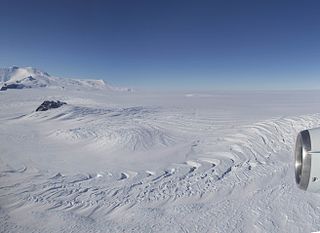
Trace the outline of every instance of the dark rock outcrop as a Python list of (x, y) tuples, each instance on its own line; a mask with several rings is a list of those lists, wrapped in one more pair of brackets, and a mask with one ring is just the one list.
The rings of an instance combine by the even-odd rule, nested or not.
[(0, 91), (4, 91), (7, 90), (7, 86), (5, 85), (3, 85), (0, 89)]
[(38, 111), (46, 111), (53, 108), (58, 108), (62, 106), (63, 105), (67, 104), (67, 103), (59, 101), (45, 101), (35, 110)]
[(6, 83), (1, 87), (0, 91), (4, 91), (8, 89), (22, 89), (26, 87), (25, 85), (19, 83), (15, 83), (7, 84)]
[(17, 83), (13, 83), (11, 84), (7, 84), (6, 87), (8, 89), (23, 89), (25, 86), (22, 84)]

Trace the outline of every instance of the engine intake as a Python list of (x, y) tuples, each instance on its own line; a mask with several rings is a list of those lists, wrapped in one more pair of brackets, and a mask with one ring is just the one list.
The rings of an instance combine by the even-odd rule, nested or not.
[(304, 190), (314, 192), (320, 192), (320, 132), (320, 128), (316, 128), (312, 129), (306, 130), (300, 132), (297, 136), (295, 148), (295, 179), (298, 187)]

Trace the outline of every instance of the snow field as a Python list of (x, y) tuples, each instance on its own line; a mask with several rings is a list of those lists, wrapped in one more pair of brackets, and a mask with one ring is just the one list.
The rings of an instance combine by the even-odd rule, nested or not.
[[(192, 98), (194, 102), (182, 105), (178, 102), (176, 106), (165, 103), (151, 106), (149, 100), (140, 101), (140, 94), (133, 94), (129, 97), (115, 94), (76, 92), (68, 93), (56, 90), (46, 91), (36, 89), (11, 91), (0, 95), (1, 105), (7, 112), (1, 113), (0, 138), (2, 145), (0, 149), (0, 231), (5, 232), (189, 232), (306, 232), (320, 229), (318, 220), (320, 199), (317, 195), (300, 191), (294, 183), (293, 158), (293, 147), (296, 135), (300, 130), (320, 126), (320, 114), (312, 112), (319, 104), (313, 102), (306, 114), (290, 115), (294, 104), (299, 112), (300, 103), (293, 102), (284, 95), (284, 102), (280, 106), (291, 106), (279, 110), (283, 115), (275, 114), (280, 108), (275, 104), (266, 110), (266, 118), (258, 111), (253, 115), (242, 110), (246, 108), (246, 96), (239, 95), (241, 111), (230, 114), (230, 109), (222, 103), (215, 108), (204, 109), (193, 104), (199, 102), (199, 106), (205, 101), (220, 101), (206, 100), (196, 95), (180, 97), (187, 99)], [(53, 97), (68, 102), (66, 106), (44, 112), (33, 112), (40, 99)], [(263, 98), (271, 98), (268, 93), (262, 93)], [(253, 92), (253, 97), (262, 98)], [(298, 92), (293, 96), (304, 96)], [(152, 98), (146, 93), (145, 99)]]

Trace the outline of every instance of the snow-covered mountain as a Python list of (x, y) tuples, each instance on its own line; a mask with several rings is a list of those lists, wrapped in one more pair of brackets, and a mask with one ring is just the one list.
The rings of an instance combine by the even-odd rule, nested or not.
[(22, 67), (12, 66), (14, 67), (4, 68), (0, 69), (0, 90), (12, 89), (35, 88), (57, 88), (62, 89), (66, 88), (73, 89), (104, 89), (114, 91), (129, 91), (132, 89), (126, 88), (114, 87), (107, 84), (102, 80), (84, 79), (62, 78), (49, 75), (48, 73), (31, 67)]

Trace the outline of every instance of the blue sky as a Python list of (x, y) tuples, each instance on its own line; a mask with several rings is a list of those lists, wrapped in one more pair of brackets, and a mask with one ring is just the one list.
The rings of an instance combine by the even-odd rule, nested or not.
[(156, 89), (291, 89), (320, 88), (320, 1), (277, 1), (273, 0), (265, 1), (225, 0), (213, 1), (165, 1), (146, 1), (118, 0), (112, 1), (30, 0), (26, 1), (0, 0), (0, 66), (5, 67), (15, 65), (36, 67), (58, 76), (103, 79), (117, 85)]

